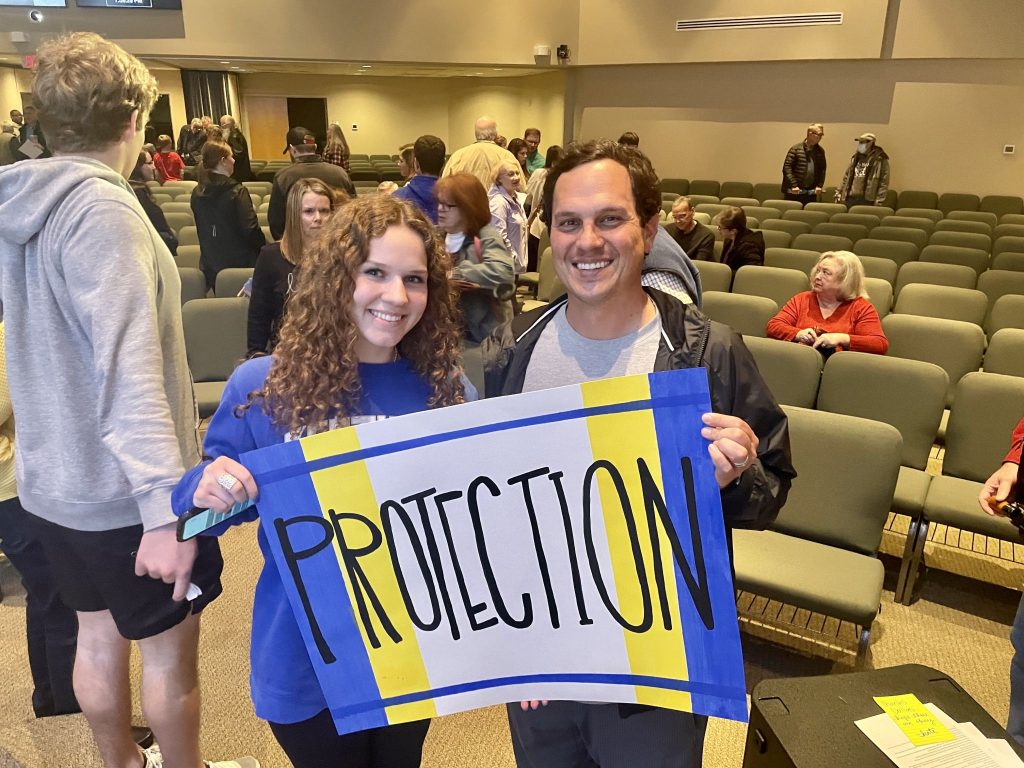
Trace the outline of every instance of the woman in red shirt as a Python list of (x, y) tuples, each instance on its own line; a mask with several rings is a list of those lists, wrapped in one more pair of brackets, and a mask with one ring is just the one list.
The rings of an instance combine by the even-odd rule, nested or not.
[(159, 180), (162, 184), (170, 180), (181, 180), (183, 176), (184, 162), (174, 149), (173, 141), (169, 135), (160, 135), (155, 144), (157, 152), (152, 156)]
[(888, 348), (888, 341), (882, 329), (877, 311), (866, 297), (863, 268), (858, 258), (849, 251), (824, 252), (810, 273), (812, 290), (796, 294), (767, 324), (767, 335), (772, 338), (806, 344), (826, 353), (838, 350), (849, 350), (880, 354), (885, 354)]

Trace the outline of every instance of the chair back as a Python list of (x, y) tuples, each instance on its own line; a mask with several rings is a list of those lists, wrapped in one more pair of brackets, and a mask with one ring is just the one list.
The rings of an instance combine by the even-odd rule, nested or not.
[(205, 298), (207, 289), (205, 277), (201, 271), (197, 268), (191, 267), (180, 267), (178, 269), (181, 282), (181, 304), (183, 305), (192, 300)]
[(818, 396), (817, 409), (875, 420), (893, 425), (903, 437), (901, 463), (906, 466), (925, 471), (943, 413), (948, 387), (948, 376), (942, 368), (932, 363), (857, 352), (843, 352), (831, 356), (825, 364)]
[(865, 289), (868, 294), (868, 300), (874, 307), (880, 319), (886, 317), (892, 309), (893, 303), (893, 287), (891, 283), (886, 280), (879, 278), (865, 277), (864, 284)]
[(869, 233), (868, 227), (861, 224), (841, 223), (830, 221), (825, 223), (817, 225), (812, 229), (813, 234), (832, 235), (848, 238), (854, 244), (858, 241), (868, 237)]
[(938, 204), (939, 210), (945, 215), (955, 211), (966, 211), (975, 212), (979, 210), (981, 200), (978, 195), (966, 193), (944, 193), (939, 197)]
[(807, 234), (797, 236), (793, 242), (793, 247), (802, 249), (813, 250), (823, 253), (827, 251), (845, 250), (850, 251), (853, 247), (853, 242), (848, 237), (823, 234)]
[(994, 333), (990, 338), (989, 344), (984, 357), (983, 368), (985, 372), (1021, 377), (1024, 377), (1024, 330), (1016, 328), (1002, 328)]
[(947, 245), (930, 244), (923, 249), (920, 255), (920, 261), (939, 264), (960, 265), (970, 267), (975, 273), (975, 278), (989, 268), (990, 261), (988, 253), (984, 249), (962, 247)]
[(801, 209), (795, 210), (788, 210), (783, 213), (783, 220), (798, 221), (811, 225), (812, 229), (816, 225), (829, 221), (829, 214), (821, 211), (817, 211)]
[(179, 245), (177, 249), (175, 258), (177, 265), (181, 268), (194, 268), (198, 269), (200, 264), (201, 250), (199, 245)]
[(796, 270), (762, 266), (747, 265), (740, 268), (734, 276), (732, 290), (733, 294), (742, 294), (769, 298), (780, 308), (796, 294), (810, 289), (808, 275)]
[(883, 217), (894, 215), (896, 209), (882, 205), (878, 206), (872, 205), (855, 205), (849, 208), (849, 213), (854, 214), (860, 214), (871, 215), (880, 221)]
[(985, 319), (987, 324), (994, 305), (999, 297), (1010, 294), (1019, 295), (1024, 295), (1024, 272), (1011, 271), (990, 269), (979, 276), (977, 288), (987, 295), (989, 304), (988, 314)]
[(866, 277), (881, 279), (886, 281), (893, 285), (897, 278), (899, 267), (896, 262), (891, 259), (880, 257), (856, 254), (861, 262)]
[(248, 298), (205, 298), (187, 302), (182, 308), (182, 318), (188, 363), (194, 380), (198, 382), (226, 381), (246, 353), (247, 333)]
[(753, 197), (753, 184), (749, 182), (733, 181), (726, 181), (721, 183), (719, 194), (723, 199), (727, 197), (748, 198)]
[(778, 311), (779, 307), (773, 300), (764, 297), (712, 291), (706, 291), (703, 295), (702, 308), (705, 314), (715, 321), (728, 325), (737, 333), (744, 336), (766, 337), (766, 324)]
[(949, 231), (934, 231), (929, 240), (929, 244), (951, 246), (963, 248), (972, 248), (981, 250), (987, 253), (992, 250), (992, 240), (989, 235), (982, 233), (976, 233)]
[(891, 506), (899, 471), (902, 443), (899, 431), (886, 423), (835, 413), (784, 406), (789, 422), (789, 432), (793, 463), (798, 470), (785, 505), (771, 528), (782, 533), (871, 556), (877, 552)]
[(253, 277), (254, 268), (226, 268), (219, 271), (216, 276), (214, 295), (219, 298), (230, 298), (238, 296), (246, 281)]
[[(888, 259), (894, 262), (899, 266), (909, 261), (917, 260), (920, 250), (914, 243), (870, 237), (857, 243), (856, 254), (860, 256), (871, 256)], [(878, 230), (877, 226), (872, 234)]]
[(816, 251), (782, 247), (768, 247), (765, 251), (765, 266), (777, 268), (793, 269), (808, 275), (822, 255)]
[(972, 323), (982, 327), (986, 316), (988, 301), (984, 293), (973, 289), (918, 283), (911, 283), (899, 291), (893, 311), (898, 314), (908, 314), (948, 319)]
[(1024, 295), (1008, 294), (999, 297), (991, 304), (989, 314), (986, 323), (985, 330), (990, 338), (1002, 328), (1019, 328), (1024, 329)]
[(764, 380), (778, 403), (812, 409), (816, 401), (823, 362), (823, 357), (818, 351), (806, 345), (767, 338), (748, 336), (743, 341), (751, 353)]
[(882, 328), (889, 342), (888, 356), (934, 363), (945, 370), (949, 379), (946, 400), (947, 407), (953, 402), (957, 384), (964, 375), (980, 368), (985, 345), (985, 336), (981, 328), (971, 323), (935, 317), (893, 313), (882, 319)]
[(199, 246), (198, 230), (196, 226), (193, 225), (189, 226), (185, 226), (176, 232), (179, 243), (179, 252), (180, 250), (180, 246), (185, 246), (192, 245)]
[(729, 292), (731, 287), (733, 276), (732, 270), (727, 264), (702, 260), (697, 260), (693, 262), (700, 274), (702, 287), (702, 291)]
[(929, 243), (929, 233), (921, 229), (902, 226), (895, 226), (881, 225), (872, 230), (870, 239), (877, 240), (890, 240), (907, 242), (916, 246), (914, 258), (917, 258), (917, 254)]
[(844, 204), (823, 202), (811, 202), (804, 205), (804, 210), (824, 212), (830, 216), (836, 214), (847, 212), (847, 208)]
[(903, 288), (910, 284), (920, 284), (936, 285), (974, 289), (977, 282), (977, 273), (969, 267), (962, 265), (919, 261), (906, 263), (900, 268), (895, 290), (897, 298)]
[(921, 191), (910, 190), (898, 193), (898, 207), (903, 208), (907, 207), (929, 209), (937, 209), (938, 197), (936, 193), (928, 191)]
[(942, 474), (978, 482), (985, 482), (994, 470), (1002, 464), (1008, 439), (1024, 410), (1024, 378), (974, 371), (965, 375), (958, 384), (946, 431), (946, 445), (942, 468)]
[(983, 222), (989, 225), (990, 228), (994, 228), (999, 222), (999, 217), (996, 213), (983, 209), (975, 212), (969, 211), (953, 211), (946, 215), (946, 219), (957, 221), (964, 221)]
[(982, 198), (979, 211), (990, 212), (1000, 217), (1007, 214), (1020, 214), (1024, 213), (1024, 199), (1017, 196), (990, 195)]
[(1003, 251), (993, 258), (990, 265), (991, 269), (1024, 272), (1024, 253), (1020, 253), (1008, 251)]

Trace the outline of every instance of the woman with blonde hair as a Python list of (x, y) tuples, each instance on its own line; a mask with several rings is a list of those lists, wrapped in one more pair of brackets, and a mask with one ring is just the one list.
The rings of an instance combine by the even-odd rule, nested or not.
[[(451, 262), (435, 229), (417, 208), (388, 196), (371, 196), (350, 201), (335, 214), (305, 257), (274, 354), (245, 362), (232, 374), (204, 442), (205, 461), (185, 475), (174, 493), (173, 506), (179, 516), (193, 506), (223, 511), (236, 502), (257, 499), (258, 489), (250, 472), (236, 460), (247, 451), (339, 427), (474, 400), (475, 391), (462, 374), (457, 312), (446, 278)], [(295, 768), (331, 765), (418, 767), (429, 721), (399, 724), (338, 736), (262, 527), (257, 534), (265, 562), (254, 597), (251, 649), (251, 692), (257, 716), (265, 720)], [(254, 520), (258, 515), (258, 504), (230, 521)]]
[(527, 238), (528, 234), (526, 214), (518, 196), (521, 188), (522, 170), (517, 164), (506, 162), (499, 166), (494, 176), (493, 183), (488, 193), (489, 206), (491, 213), (491, 224), (505, 239), (511, 247), (516, 274), (526, 270), (528, 259)]
[(822, 254), (811, 272), (812, 290), (797, 294), (768, 322), (766, 330), (769, 337), (809, 345), (827, 355), (838, 350), (849, 350), (880, 354), (886, 354), (888, 344), (877, 311), (867, 298), (863, 267), (857, 255), (847, 251), (830, 251)]
[(247, 331), (248, 355), (252, 356), (272, 352), (277, 340), (287, 298), (293, 289), (294, 273), (337, 206), (349, 198), (343, 193), (337, 192), (315, 177), (298, 180), (291, 188), (286, 203), (285, 231), (281, 240), (263, 247), (256, 262), (252, 282)]
[(326, 144), (322, 154), (322, 158), (325, 162), (342, 167), (347, 171), (349, 170), (350, 148), (339, 124), (332, 122), (328, 128)]

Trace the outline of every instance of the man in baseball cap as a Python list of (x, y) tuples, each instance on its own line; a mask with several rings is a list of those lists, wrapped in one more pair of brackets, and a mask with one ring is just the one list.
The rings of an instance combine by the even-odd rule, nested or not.
[(282, 169), (274, 176), (268, 212), (268, 222), (273, 238), (278, 241), (283, 235), (285, 227), (286, 202), (291, 186), (298, 180), (304, 178), (317, 178), (335, 189), (346, 193), (351, 197), (355, 197), (356, 191), (346, 171), (339, 166), (324, 162), (317, 153), (315, 138), (312, 132), (301, 126), (294, 126), (287, 132), (285, 152), (291, 154), (292, 164)]
[(835, 195), (835, 200), (846, 204), (848, 209), (854, 205), (883, 205), (887, 195), (889, 183), (889, 159), (884, 150), (876, 145), (876, 135), (866, 131), (854, 139), (858, 142), (857, 151), (853, 156)]

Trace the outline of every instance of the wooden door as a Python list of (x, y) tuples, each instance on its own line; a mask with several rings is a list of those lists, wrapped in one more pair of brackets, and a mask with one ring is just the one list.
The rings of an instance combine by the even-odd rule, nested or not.
[(253, 159), (270, 160), (288, 160), (282, 153), (286, 143), (286, 135), (289, 129), (287, 98), (274, 96), (245, 96), (243, 100), (243, 106), (247, 119), (250, 154)]

